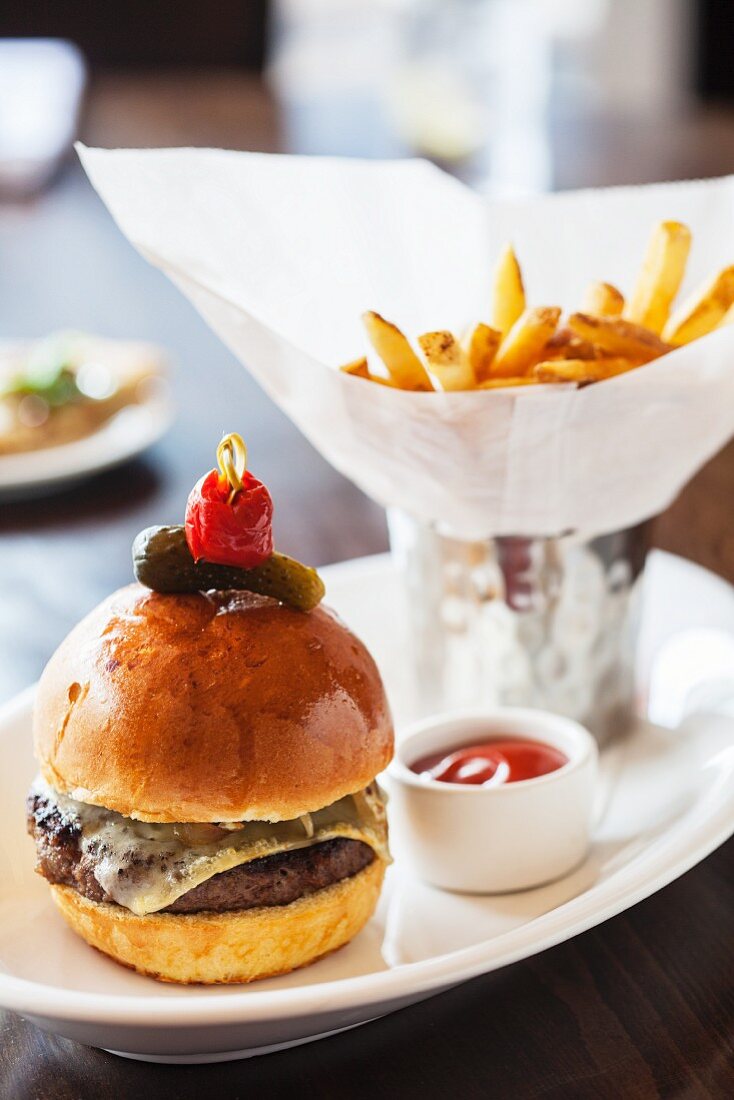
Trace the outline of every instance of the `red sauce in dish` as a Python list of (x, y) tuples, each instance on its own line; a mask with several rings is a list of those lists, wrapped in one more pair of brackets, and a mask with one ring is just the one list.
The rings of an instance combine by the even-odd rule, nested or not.
[(489, 785), (494, 786), (531, 779), (548, 774), (564, 766), (569, 758), (561, 751), (547, 744), (529, 739), (494, 738), (489, 740), (460, 747), (449, 752), (441, 751), (424, 756), (411, 765), (412, 771), (442, 782), (466, 785)]

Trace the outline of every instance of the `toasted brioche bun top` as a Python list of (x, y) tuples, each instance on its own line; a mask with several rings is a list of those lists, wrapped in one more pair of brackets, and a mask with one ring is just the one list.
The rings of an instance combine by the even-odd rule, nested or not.
[(34, 712), (34, 741), (43, 776), (58, 792), (150, 822), (284, 820), (315, 810), (366, 786), (391, 760), (393, 744), (391, 716), (377, 667), (363, 644), (326, 607), (303, 613), (246, 593), (163, 595), (134, 584), (114, 593), (87, 616), (60, 645), (41, 677)]

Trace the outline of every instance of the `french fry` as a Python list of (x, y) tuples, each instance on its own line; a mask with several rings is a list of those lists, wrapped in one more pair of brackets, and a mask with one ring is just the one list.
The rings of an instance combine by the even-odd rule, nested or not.
[(464, 352), (468, 359), (477, 381), (481, 381), (487, 378), (493, 360), (501, 343), (501, 332), (483, 323), (479, 323), (467, 332), (461, 343)]
[(378, 355), (385, 365), (392, 381), (399, 388), (420, 391), (429, 391), (433, 389), (430, 379), (422, 363), (406, 338), (397, 326), (387, 321), (376, 312), (368, 311), (362, 317), (369, 339)]
[(478, 389), (500, 389), (537, 384), (538, 380), (532, 376), (525, 375), (519, 377), (495, 378), (491, 378), (479, 384)]
[(609, 355), (642, 361), (648, 361), (658, 357), (672, 350), (672, 346), (664, 342), (658, 335), (643, 327), (619, 318), (601, 318), (582, 313), (576, 313), (569, 316), (568, 325), (576, 334), (589, 341)]
[(555, 331), (561, 312), (559, 307), (538, 307), (525, 310), (515, 323), (503, 342), (490, 370), (491, 377), (518, 377), (526, 373), (541, 357), (546, 344)]
[(595, 359), (598, 354), (596, 349), (592, 343), (575, 334), (572, 330), (565, 326), (558, 328), (548, 341), (542, 353), (542, 359)]
[(344, 373), (385, 386), (415, 391), (496, 389), (555, 382), (570, 382), (583, 385), (604, 380), (634, 369), (712, 331), (716, 327), (734, 324), (734, 265), (723, 269), (674, 312), (670, 311), (684, 274), (691, 243), (690, 230), (680, 222), (662, 221), (653, 230), (634, 290), (628, 301), (614, 284), (598, 281), (587, 286), (582, 309), (559, 326), (561, 311), (558, 307), (527, 308), (520, 265), (511, 246), (506, 247), (495, 268), (493, 278), (492, 324), (476, 323), (458, 340), (446, 330), (423, 333), (418, 339), (422, 357), (398, 328), (375, 312), (363, 313), (363, 322), (372, 345), (387, 369), (387, 377), (373, 374), (366, 356), (339, 367)]
[(573, 382), (584, 384), (600, 381), (634, 369), (640, 365), (638, 361), (625, 358), (610, 358), (605, 359), (587, 360), (551, 360), (537, 364), (533, 369), (534, 377), (540, 382), (546, 383), (555, 382)]
[(605, 282), (594, 282), (587, 288), (582, 305), (582, 312), (601, 317), (619, 317), (624, 309), (625, 301), (623, 294), (613, 285)]
[(450, 391), (474, 389), (476, 382), (476, 378), (468, 357), (452, 334), (447, 331), (438, 331), (424, 334), (418, 337), (418, 341), (425, 355), (432, 373), (438, 378), (443, 390)]
[(393, 382), (388, 378), (376, 375), (370, 372), (367, 359), (363, 357), (343, 365), (339, 367), (341, 371), (354, 377), (358, 377), (374, 383), (392, 388), (397, 388)]
[(513, 249), (509, 244), (500, 257), (494, 272), (491, 326), (506, 336), (525, 310), (525, 295), (520, 267)]
[(353, 376), (368, 379), (370, 378), (370, 373), (366, 357), (362, 357), (340, 366), (340, 371)]
[(624, 313), (626, 319), (644, 326), (657, 334), (661, 333), (669, 317), (671, 306), (683, 280), (691, 242), (690, 230), (680, 222), (665, 221), (658, 224), (653, 231), (637, 282)]
[(734, 302), (734, 266), (725, 268), (695, 292), (669, 319), (663, 331), (664, 339), (675, 345), (685, 344), (710, 332), (722, 321), (729, 308)]

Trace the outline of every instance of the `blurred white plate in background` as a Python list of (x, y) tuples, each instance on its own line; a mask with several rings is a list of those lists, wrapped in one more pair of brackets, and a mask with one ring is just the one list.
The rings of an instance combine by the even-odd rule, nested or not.
[(0, 387), (26, 370), (34, 355), (58, 354), (57, 341), (66, 348), (82, 374), (86, 370), (97, 372), (96, 385), (102, 385), (104, 392), (82, 387), (85, 395), (101, 397), (114, 396), (117, 385), (124, 387), (130, 401), (88, 434), (72, 441), (16, 453), (0, 453), (0, 501), (44, 495), (64, 488), (70, 483), (120, 464), (140, 454), (161, 437), (171, 424), (174, 412), (168, 375), (169, 365), (165, 350), (143, 341), (117, 340), (71, 332), (54, 334), (44, 340), (0, 341)]
[(120, 464), (139, 455), (164, 435), (173, 420), (173, 406), (166, 384), (137, 404), (126, 406), (90, 435), (70, 443), (23, 453), (0, 456), (0, 501), (38, 496), (66, 487), (71, 483)]

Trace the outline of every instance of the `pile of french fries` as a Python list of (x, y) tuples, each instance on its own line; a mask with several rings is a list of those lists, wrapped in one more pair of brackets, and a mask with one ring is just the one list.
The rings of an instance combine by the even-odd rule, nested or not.
[(387, 373), (375, 374), (364, 356), (339, 368), (351, 375), (390, 387), (414, 391), (495, 389), (546, 383), (572, 383), (583, 385), (598, 382), (637, 368), (734, 320), (734, 265), (723, 269), (676, 309), (672, 307), (684, 275), (691, 243), (690, 229), (677, 221), (664, 221), (654, 228), (636, 285), (628, 299), (610, 283), (598, 282), (589, 285), (580, 310), (563, 320), (560, 306), (528, 307), (519, 263), (512, 247), (507, 246), (494, 271), (490, 323), (478, 322), (459, 339), (449, 331), (426, 332), (418, 337), (420, 356), (400, 329), (374, 311), (363, 314), (368, 339)]

